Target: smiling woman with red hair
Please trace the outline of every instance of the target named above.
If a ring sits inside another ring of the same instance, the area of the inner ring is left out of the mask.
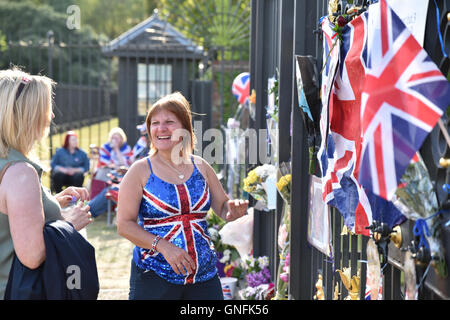
[[[52,191],[57,193],[61,192],[63,186],[69,186],[82,187],[84,180],[84,175],[89,169],[89,160],[86,153],[78,147],[78,137],[75,131],[68,131],[65,136],[63,147],[57,150],[51,161],[52,175],[51,177],[52,181]]]

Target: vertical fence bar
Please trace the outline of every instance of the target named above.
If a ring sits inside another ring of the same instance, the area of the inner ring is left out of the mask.
[[[334,237],[333,235],[334,242],[333,240],[334,245],[333,249],[334,253],[334,258],[335,268],[333,276],[334,277],[333,286],[333,290],[335,289],[336,283],[340,288],[340,282],[339,277],[336,272],[337,269],[341,269],[341,234],[340,236],[341,230],[341,217],[339,213],[334,209],[329,209],[331,210],[331,214],[333,218],[333,231]],[[342,294],[341,297],[342,299]]]
[[[367,251],[366,253],[367,243],[369,239],[369,238],[365,236],[362,236],[361,253],[361,261],[362,259],[361,266],[361,283],[360,296],[360,300],[365,300],[366,283],[367,269]]]

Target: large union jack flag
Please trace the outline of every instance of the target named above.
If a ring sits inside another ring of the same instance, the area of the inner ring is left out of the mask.
[[[152,213],[152,217],[143,217],[143,224],[144,229],[156,235],[159,235],[167,241],[177,244],[181,247],[186,250],[196,264],[195,273],[187,275],[184,279],[184,284],[188,284],[195,283],[198,275],[204,271],[199,264],[200,255],[205,255],[205,252],[199,252],[199,250],[204,250],[206,246],[211,247],[212,243],[209,235],[207,231],[207,223],[205,219],[206,214],[210,206],[210,194],[208,184],[204,183],[203,190],[196,190],[196,195],[189,193],[189,188],[186,183],[183,184],[169,186],[174,189],[177,196],[174,202],[166,201],[156,195],[146,188],[143,191],[143,205]],[[144,262],[151,257],[158,259],[162,263],[167,263],[160,253],[156,252],[150,256],[149,249],[141,249],[141,254],[140,259]]]
[[[384,198],[389,200],[395,192],[402,176],[410,161],[436,123],[450,103],[450,85],[400,19],[384,0],[378,3],[370,6],[367,14],[367,38],[363,56],[366,65],[364,86],[362,92],[361,121],[363,137],[361,159],[359,170],[359,180],[363,186]]]
[[[321,125],[322,142],[318,155],[322,173],[323,198],[326,203],[337,208],[343,217],[345,225],[349,227],[353,232],[368,235],[369,231],[365,228],[372,223],[372,213],[369,201],[363,189],[356,178],[356,164],[360,149],[360,136],[359,113],[361,91],[360,83],[364,73],[364,68],[361,61],[361,55],[364,39],[365,30],[363,20],[355,20],[346,27],[343,33],[343,41],[341,45],[335,33],[332,29],[332,25],[326,17],[322,22],[323,38],[323,55],[324,66],[322,74],[322,109],[320,127]]]
[[[325,63],[322,74],[322,96],[321,133],[323,137],[321,147],[318,153],[319,162],[322,170],[323,198],[326,203],[337,208],[344,218],[344,223],[355,233],[369,235],[368,227],[375,220],[387,223],[392,227],[400,222],[404,218],[401,213],[392,203],[381,198],[362,186],[358,180],[362,143],[362,128],[360,114],[366,65],[367,50],[366,41],[368,29],[367,14],[363,14],[349,23],[343,28],[342,37],[342,42],[334,45],[338,40],[336,34],[332,29],[332,25],[326,17],[322,22],[324,54],[323,59]]]

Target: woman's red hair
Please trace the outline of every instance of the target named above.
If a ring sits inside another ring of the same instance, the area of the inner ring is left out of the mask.
[[[74,136],[78,138],[78,136],[76,132],[74,131],[68,131],[65,136],[63,147],[67,149],[68,149],[69,145],[69,138],[72,136]]]

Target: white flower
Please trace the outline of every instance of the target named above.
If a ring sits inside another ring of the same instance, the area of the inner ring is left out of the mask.
[[[272,175],[276,175],[277,171],[275,170],[277,170],[275,166],[267,164],[263,164],[265,165],[260,166],[255,169],[256,174],[264,180],[269,176]]]
[[[208,232],[210,233],[211,239],[213,241],[217,241],[219,238],[219,233],[215,228],[211,227],[212,228],[208,228]]]
[[[231,251],[228,249],[227,249],[223,251],[223,257],[219,260],[221,263],[225,263],[229,261],[231,257]]]
[[[269,264],[269,260],[267,256],[262,256],[264,257],[258,257],[258,261],[260,268],[264,268],[268,266]]]

